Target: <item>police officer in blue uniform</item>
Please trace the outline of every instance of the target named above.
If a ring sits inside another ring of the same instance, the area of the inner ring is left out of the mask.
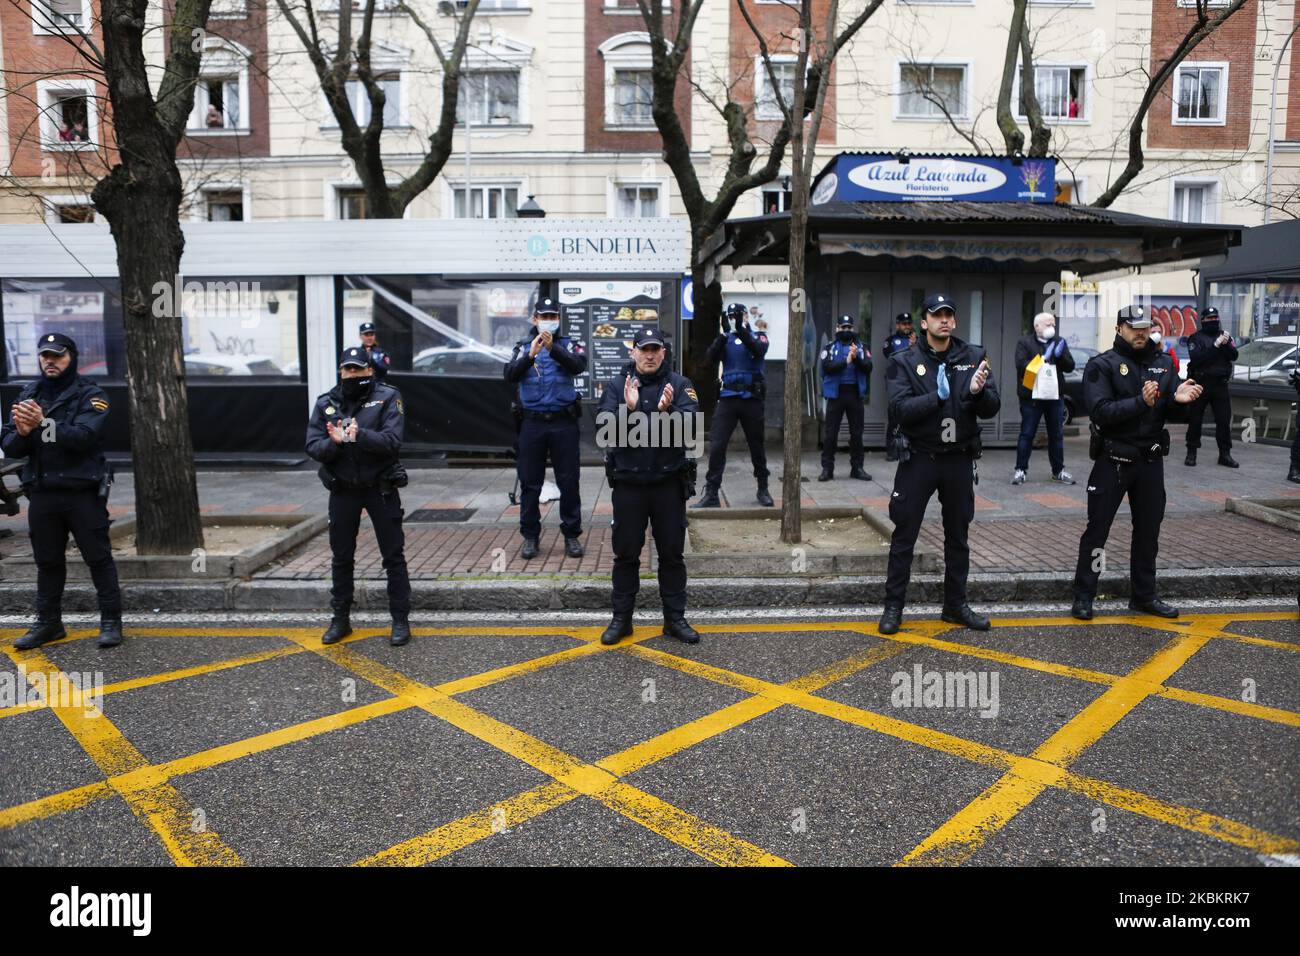
[[[648,522],[651,528],[659,561],[658,579],[666,634],[686,643],[697,643],[700,635],[685,621],[687,575],[684,557],[687,499],[694,494],[695,461],[687,455],[686,440],[691,433],[684,427],[659,429],[656,415],[693,416],[698,412],[698,396],[690,380],[672,370],[664,337],[658,329],[641,329],[635,334],[631,361],[603,389],[597,412],[598,434],[613,435],[606,447],[606,475],[611,487],[614,564],[612,575],[613,619],[600,638],[607,646],[632,633],[632,615],[639,586],[640,562]],[[631,416],[644,416],[640,434],[668,435],[673,440],[633,441],[638,429]],[[617,428],[620,415],[628,427]]]
[[[1091,619],[1107,539],[1117,510],[1127,494],[1133,524],[1130,550],[1131,609],[1166,618],[1178,617],[1178,611],[1156,596],[1156,562],[1160,529],[1166,504],[1163,460],[1170,450],[1166,420],[1184,420],[1203,389],[1191,376],[1180,384],[1169,355],[1150,339],[1151,319],[1139,305],[1119,310],[1113,347],[1088,361],[1084,374],[1084,405],[1091,424],[1090,456],[1095,461],[1087,484],[1088,522],[1080,541],[1075,577],[1072,616],[1082,620]]]
[[[753,331],[748,322],[746,306],[737,302],[726,306],[721,322],[722,332],[709,347],[706,356],[709,365],[722,362],[722,384],[710,431],[710,451],[705,491],[697,503],[697,507],[720,507],[719,494],[726,462],[727,446],[737,422],[741,424],[749,449],[757,484],[756,501],[769,508],[775,504],[768,489],[768,472],[764,443],[765,356],[770,345],[766,333]],[[734,334],[729,328],[734,322]]]
[[[322,464],[318,475],[329,490],[329,537],[332,554],[331,622],[321,641],[331,645],[351,634],[350,613],[354,595],[354,556],[362,509],[370,516],[378,542],[387,578],[387,594],[392,622],[390,645],[399,646],[409,642],[410,585],[404,552],[403,513],[399,491],[408,481],[398,458],[404,434],[404,408],[399,390],[375,380],[374,369],[364,348],[347,348],[340,357],[340,383],[317,399],[307,429],[305,453]]]
[[[833,480],[834,462],[841,419],[846,414],[849,422],[851,478],[871,481],[871,475],[864,470],[863,430],[864,426],[864,403],[869,395],[869,378],[873,365],[870,352],[856,335],[853,316],[844,315],[838,320],[835,340],[822,350],[823,396],[827,401],[822,454],[822,470],[818,480],[823,482]]]
[[[362,347],[367,354],[374,369],[376,379],[382,381],[386,378],[391,366],[391,356],[377,345],[376,327],[373,322],[363,322],[359,329]]]
[[[45,333],[37,344],[41,379],[23,387],[0,434],[0,447],[8,458],[26,458],[20,480],[29,501],[28,525],[37,572],[36,623],[14,643],[17,649],[30,649],[67,636],[61,617],[61,603],[65,583],[67,538],[70,531],[93,578],[101,619],[98,647],[111,647],[122,643],[121,594],[109,536],[108,491],[113,477],[102,450],[110,405],[104,392],[93,380],[79,374],[75,341],[62,333]]]
[[[910,348],[916,339],[913,329],[913,319],[910,313],[904,312],[897,315],[895,331],[884,343],[883,354],[886,364],[894,354]],[[886,461],[895,462],[898,458],[895,442],[898,423],[891,406],[887,413],[886,448]]]
[[[522,417],[518,440],[517,470],[521,488],[520,509],[520,532],[524,541],[519,555],[526,560],[538,555],[541,524],[539,501],[544,480],[548,451],[560,494],[560,516],[566,556],[577,558],[583,555],[581,520],[579,434],[581,406],[573,381],[587,369],[587,358],[581,346],[559,335],[559,305],[547,297],[537,304],[529,336],[518,342],[504,372],[505,381],[517,384]]]
[[[1201,327],[1187,339],[1188,359],[1188,378],[1196,381],[1203,389],[1200,399],[1188,412],[1189,420],[1186,432],[1187,448],[1185,466],[1195,466],[1207,404],[1212,411],[1215,422],[1219,465],[1231,468],[1240,467],[1231,454],[1232,443],[1231,432],[1232,413],[1228,386],[1239,353],[1231,336],[1221,328],[1219,311],[1212,307],[1206,309],[1201,318]]]
[[[929,499],[937,490],[942,508],[945,575],[942,620],[976,630],[988,630],[989,620],[968,607],[966,586],[969,567],[968,529],[974,515],[975,462],[981,452],[979,419],[995,418],[1000,409],[1000,399],[984,350],[953,335],[957,322],[953,300],[942,293],[926,298],[921,325],[923,337],[911,347],[890,357],[886,378],[891,406],[900,424],[899,462],[888,513],[895,526],[890,547],[884,611],[878,629],[883,634],[895,634],[900,626],[915,544]]]

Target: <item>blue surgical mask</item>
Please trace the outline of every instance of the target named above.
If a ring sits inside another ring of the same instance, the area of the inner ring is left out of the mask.
[[[554,334],[558,329],[560,324],[558,320],[538,320],[537,327],[540,332],[548,332]]]

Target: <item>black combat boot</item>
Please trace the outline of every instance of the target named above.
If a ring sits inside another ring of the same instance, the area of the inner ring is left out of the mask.
[[[710,485],[706,485],[704,493],[695,503],[695,507],[704,508],[713,508],[720,507],[719,492],[721,486]]]
[[[100,633],[96,643],[99,648],[107,648],[120,645],[123,641],[122,624],[120,616],[101,618]]]
[[[14,647],[19,650],[33,649],[47,643],[66,637],[66,630],[58,614],[52,617],[38,620],[29,630],[16,640]]]
[[[886,604],[878,626],[879,633],[887,635],[897,633],[901,625],[903,607],[896,605]]]
[[[764,480],[758,484],[756,495],[756,499],[761,506],[768,507],[774,507],[774,501],[771,495],[766,481]]]
[[[1231,468],[1239,468],[1239,463],[1233,459],[1230,453],[1224,453],[1219,456],[1218,461],[1219,465]]]
[[[863,467],[859,466],[851,469],[851,478],[859,480],[870,481],[872,477]]]
[[[392,612],[392,623],[389,642],[391,646],[403,646],[409,642],[411,634],[407,612]]]
[[[1129,605],[1130,609],[1165,618],[1176,618],[1180,615],[1177,609],[1158,598],[1153,598],[1147,601],[1130,599]]]
[[[584,556],[585,550],[579,537],[565,537],[565,552],[567,557],[578,558]]]
[[[336,643],[352,633],[352,627],[350,623],[350,613],[348,608],[341,610],[336,610],[326,631],[322,636],[322,643],[327,645]]]
[[[1081,620],[1092,620],[1094,615],[1092,598],[1084,595],[1079,595],[1075,597],[1071,610],[1071,615],[1075,618]]]
[[[684,618],[679,618],[664,621],[664,634],[687,644],[695,644],[699,642],[700,636],[696,630],[690,626]]]
[[[630,616],[615,615],[610,624],[603,632],[600,639],[603,645],[614,645],[623,637],[630,636],[634,630]]]
[[[1292,462],[1290,468],[1287,480],[1294,483],[1300,483],[1300,463]]]
[[[817,480],[820,482],[827,482],[833,480],[833,468],[823,466],[820,474]]]
[[[960,607],[952,608],[944,607],[941,612],[941,620],[950,623],[960,624],[969,629],[980,631],[987,631],[990,627],[989,619],[973,611],[968,604],[963,603]]]
[[[1188,448],[1185,460],[1185,466],[1195,466],[1197,463],[1197,450],[1193,448]]]
[[[539,542],[537,538],[525,538],[520,551],[520,557],[525,560],[529,560],[537,556],[539,552]]]

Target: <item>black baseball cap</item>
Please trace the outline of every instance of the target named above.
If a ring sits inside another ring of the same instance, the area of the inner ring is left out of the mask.
[[[1208,307],[1201,315],[1202,320],[1216,319],[1220,318],[1219,310],[1214,307]]]
[[[912,314],[909,312],[901,312],[896,317],[896,324],[913,324],[913,319]]]
[[[550,297],[539,300],[535,309],[535,313],[539,315],[559,315],[560,311],[558,306]]]
[[[1117,314],[1117,323],[1126,324],[1133,328],[1141,329],[1151,327],[1152,323],[1150,318],[1141,306],[1131,305],[1119,310]]]
[[[376,331],[376,327],[374,323],[369,321],[361,323],[359,330],[360,334],[373,333]]]
[[[746,306],[737,302],[733,302],[726,307],[725,313],[729,316],[737,314],[743,315],[746,314],[747,310]]]
[[[662,332],[657,328],[644,328],[639,330],[635,333],[633,341],[636,348],[640,348],[646,345],[655,344],[665,348],[666,343]]]
[[[837,321],[837,328],[853,328],[855,325],[855,319],[850,315],[846,314],[839,317]]]
[[[365,350],[357,347],[353,347],[344,350],[340,356],[339,367],[349,366],[364,367],[371,365],[370,360]]]
[[[69,351],[76,351],[76,346],[72,339],[63,333],[47,333],[40,338],[37,350],[38,354],[50,352],[61,355]]]
[[[941,293],[936,293],[926,298],[923,304],[923,309],[925,314],[932,314],[944,309],[951,311],[956,315],[955,302],[948,295]]]

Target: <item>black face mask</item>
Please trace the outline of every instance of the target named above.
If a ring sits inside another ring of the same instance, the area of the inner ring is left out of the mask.
[[[836,333],[838,341],[846,343],[851,343],[854,338],[854,333],[851,331],[840,331]]]
[[[67,368],[53,378],[46,376],[41,367],[40,392],[46,396],[51,396],[59,394],[75,380],[78,374],[78,357],[76,352],[71,352],[71,359]]]
[[[1220,322],[1217,320],[1207,320],[1202,323],[1202,330],[1208,334],[1216,337],[1220,332]]]
[[[373,376],[367,376],[362,378],[346,378],[341,380],[342,390],[343,395],[346,399],[353,400],[363,396],[370,388],[373,382]]]

